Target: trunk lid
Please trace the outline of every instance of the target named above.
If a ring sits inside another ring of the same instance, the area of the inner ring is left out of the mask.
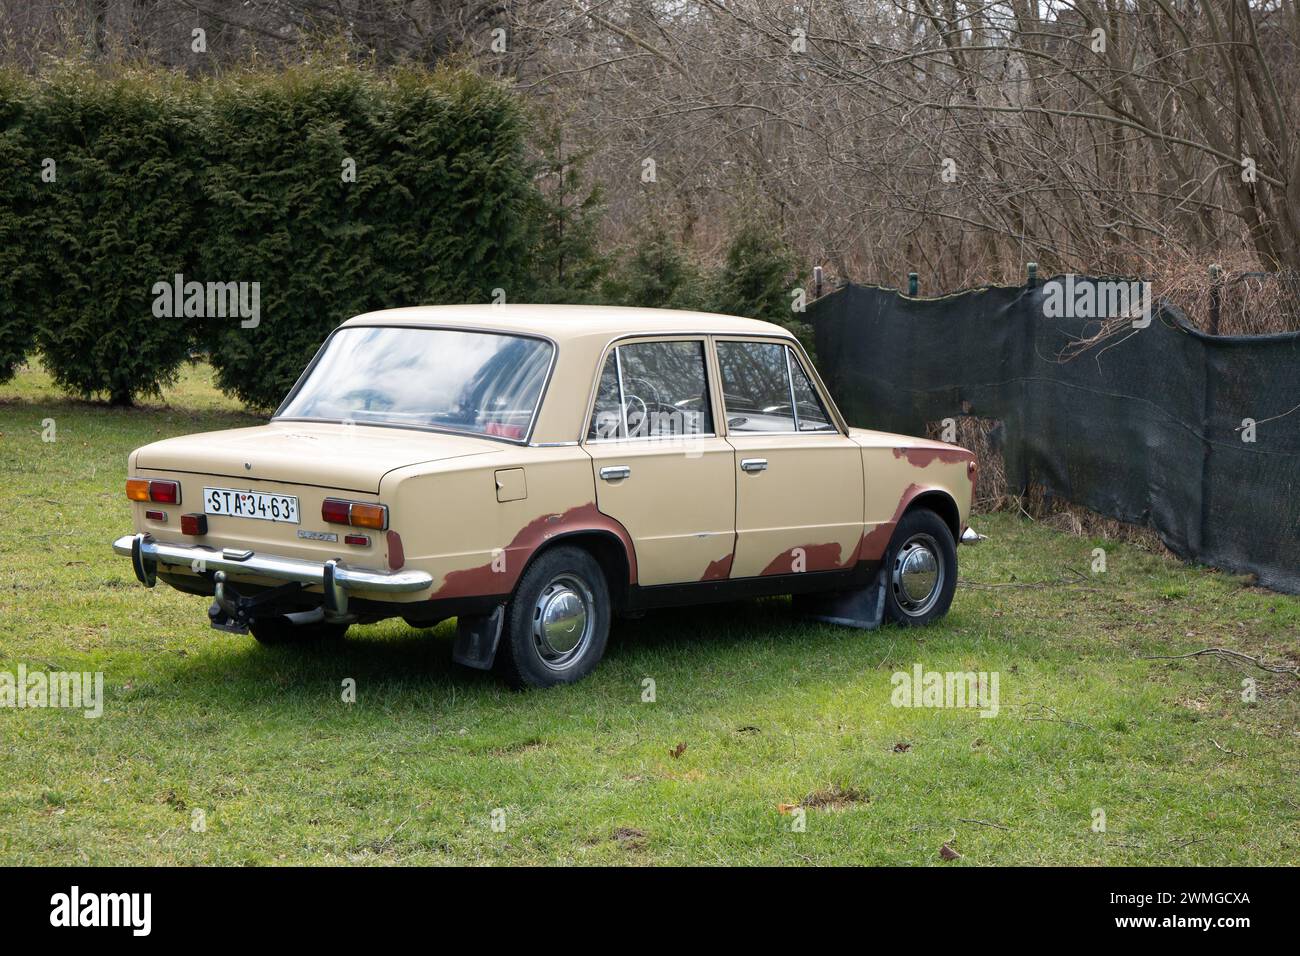
[[[269,482],[377,494],[384,474],[397,468],[502,450],[500,443],[489,439],[397,428],[310,422],[274,422],[261,426],[195,434],[168,439],[142,447],[136,453],[136,468],[225,478],[240,482]]]

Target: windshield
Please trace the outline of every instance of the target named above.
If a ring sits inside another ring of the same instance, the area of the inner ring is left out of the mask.
[[[348,327],[336,331],[300,388],[286,401],[276,418],[368,422],[415,427],[433,427],[517,440],[525,439],[543,389],[553,347],[543,340],[513,335],[454,330],[383,327]]]

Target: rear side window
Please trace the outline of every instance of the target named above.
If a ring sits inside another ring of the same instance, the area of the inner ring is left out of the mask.
[[[724,402],[729,430],[738,433],[780,433],[835,430],[823,405],[793,350],[784,344],[774,343],[722,341],[717,343],[717,348]]]
[[[783,344],[723,341],[717,343],[717,349],[728,429],[735,432],[793,432],[795,427],[786,348]]]
[[[711,434],[713,430],[703,343],[698,341],[643,342],[620,346],[610,353],[602,372],[588,435],[589,439],[673,437]]]

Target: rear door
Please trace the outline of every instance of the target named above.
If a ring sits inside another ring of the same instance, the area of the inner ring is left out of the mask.
[[[704,336],[625,341],[607,350],[584,445],[593,460],[598,509],[622,523],[634,541],[640,585],[649,586],[727,578],[734,544],[735,490],[733,447],[717,433],[715,397],[710,390]]]
[[[864,526],[864,477],[860,448],[839,430],[803,366],[800,354],[784,342],[719,338],[715,342],[728,439],[736,454],[736,547],[730,577],[739,578],[852,568]]]

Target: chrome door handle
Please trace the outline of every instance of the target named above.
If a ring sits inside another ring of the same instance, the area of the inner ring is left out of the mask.
[[[619,466],[610,466],[602,467],[599,472],[600,478],[607,481],[613,480],[624,479],[630,477],[631,471],[630,466],[621,465]]]
[[[740,466],[743,471],[752,473],[766,470],[768,465],[767,459],[762,458],[741,459]]]

